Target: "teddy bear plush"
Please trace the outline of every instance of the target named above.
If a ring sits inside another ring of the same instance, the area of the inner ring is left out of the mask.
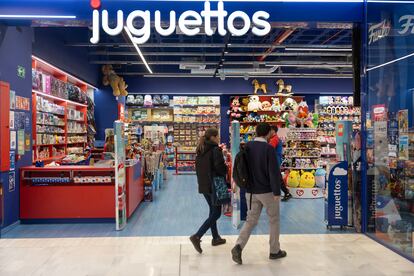
[[[248,111],[251,111],[256,112],[260,110],[262,110],[262,103],[260,101],[259,96],[253,95],[254,96],[250,96],[250,100],[248,106]]]
[[[107,64],[102,66],[103,80],[102,79],[103,85],[107,86],[109,85],[111,86],[113,91],[113,95],[116,97],[121,96],[127,96],[128,94],[127,90],[128,86],[125,82],[123,78],[118,76],[114,71],[112,65]]]

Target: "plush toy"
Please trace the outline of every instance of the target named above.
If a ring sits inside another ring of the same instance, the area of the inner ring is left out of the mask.
[[[135,103],[135,99],[134,95],[128,95],[126,99],[126,105],[134,105]]]
[[[272,106],[269,101],[263,101],[262,104],[262,110],[266,111],[270,111],[271,110],[271,106]]]
[[[312,120],[314,127],[318,126],[319,120],[319,114],[315,113],[313,113],[312,118],[313,116]]]
[[[241,116],[241,114],[239,113],[241,110],[239,97],[235,96],[237,97],[233,98],[230,108],[230,110],[228,110],[227,114],[234,118],[240,118]]]
[[[296,112],[298,106],[297,102],[293,99],[292,98],[288,98],[283,102],[282,106],[282,110],[285,111],[291,111],[289,110]]]
[[[351,106],[353,106],[354,102],[354,100],[353,96],[349,96],[348,99],[348,104]]]
[[[267,85],[265,83],[259,84],[258,79],[257,81],[256,79],[252,81],[252,85],[254,86],[254,94],[258,94],[256,93],[260,90],[265,94],[267,94]]]
[[[162,95],[161,98],[161,105],[164,106],[169,106],[170,104],[170,100],[168,95]]]
[[[306,102],[307,101],[301,101],[299,105],[298,106],[297,111],[297,115],[298,119],[306,119],[308,117],[309,109],[308,111],[308,106]]]
[[[289,173],[287,181],[289,187],[291,187],[295,188],[299,187],[300,182],[301,178],[299,171],[295,170],[291,170]]]
[[[316,187],[321,188],[325,188],[326,176],[326,171],[324,169],[320,168],[316,170],[315,175],[315,183]]]
[[[145,107],[149,107],[153,106],[153,103],[151,95],[145,95],[144,98],[144,105]]]
[[[271,110],[275,112],[281,112],[282,110],[282,109],[279,98],[275,97],[271,99],[273,100],[272,101]]]
[[[249,97],[242,97],[241,100],[241,105],[240,107],[242,112],[246,112],[248,111]]]
[[[112,65],[107,64],[109,65],[103,65],[102,67],[103,79],[103,85],[107,86],[107,84],[111,86],[113,90],[113,94],[115,97],[122,96],[126,96],[128,95],[127,88],[128,87],[122,77],[119,77],[114,71]]]
[[[288,127],[296,127],[296,119],[297,119],[294,112],[292,111],[291,110],[288,114],[288,120],[289,124]]]
[[[305,126],[309,128],[314,128],[315,126],[313,122],[313,114],[311,113],[309,113],[308,116],[305,121]]]
[[[314,175],[315,171],[311,171],[311,172],[302,170],[302,174],[300,178],[300,182],[299,187],[304,188],[313,188],[315,185],[315,177]]]
[[[262,105],[259,99],[259,96],[257,96],[253,95],[255,96],[250,96],[250,100],[248,106],[248,111],[252,111],[256,112],[260,110],[262,110]]]
[[[278,92],[275,94],[278,96],[291,96],[293,95],[292,90],[292,86],[290,85],[285,85],[284,81],[281,79],[277,81],[276,84],[278,88]]]

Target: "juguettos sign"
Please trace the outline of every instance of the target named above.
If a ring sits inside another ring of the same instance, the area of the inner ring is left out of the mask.
[[[204,8],[201,13],[191,10],[184,11],[178,18],[178,25],[183,34],[189,36],[193,36],[199,34],[203,26],[207,36],[212,36],[217,31],[219,35],[224,36],[229,32],[234,36],[242,36],[248,33],[250,29],[255,36],[265,36],[270,32],[271,28],[269,21],[270,14],[264,11],[256,11],[251,18],[244,11],[235,11],[230,14],[225,10],[223,1],[219,0],[217,4],[217,10],[212,10],[208,0],[204,4]],[[154,21],[156,32],[163,36],[168,36],[174,33],[177,23],[177,17],[176,12],[172,10],[169,14],[168,25],[162,26],[161,12],[157,9],[152,16],[150,10],[137,10],[133,11],[126,16],[126,20],[124,20],[124,14],[122,10],[117,10],[116,22],[116,26],[112,27],[109,26],[109,15],[107,10],[100,11],[94,8],[93,13],[93,33],[90,42],[94,44],[99,43],[101,24],[104,32],[111,36],[115,36],[121,33],[124,27],[124,23],[133,36],[133,42],[137,44],[142,44],[148,41],[151,33],[151,21]],[[139,28],[134,27],[134,21],[138,19],[143,20],[143,25]],[[212,20],[217,20],[217,29],[213,31],[212,24]],[[244,23],[239,26],[235,26],[235,20],[239,20]]]

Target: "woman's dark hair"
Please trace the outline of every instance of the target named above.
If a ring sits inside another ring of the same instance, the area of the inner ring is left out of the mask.
[[[206,130],[204,135],[200,137],[198,145],[196,150],[197,154],[200,154],[204,152],[205,145],[205,141],[206,142],[211,140],[211,137],[217,137],[219,134],[218,130],[215,128],[210,128]]]
[[[267,123],[259,123],[256,128],[256,135],[259,137],[264,137],[268,135],[271,129],[270,125]]]

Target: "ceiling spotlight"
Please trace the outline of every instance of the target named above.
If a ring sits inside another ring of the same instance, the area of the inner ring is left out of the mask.
[[[218,65],[221,67],[223,67],[223,64],[221,63]]]
[[[224,54],[228,54],[229,52],[228,51],[224,51]]]
[[[249,76],[250,75],[246,74],[243,76],[244,80],[248,81],[249,80]]]
[[[224,73],[220,74],[220,80],[224,81],[226,77]]]
[[[221,61],[224,62],[225,60],[225,58],[221,58]]]

